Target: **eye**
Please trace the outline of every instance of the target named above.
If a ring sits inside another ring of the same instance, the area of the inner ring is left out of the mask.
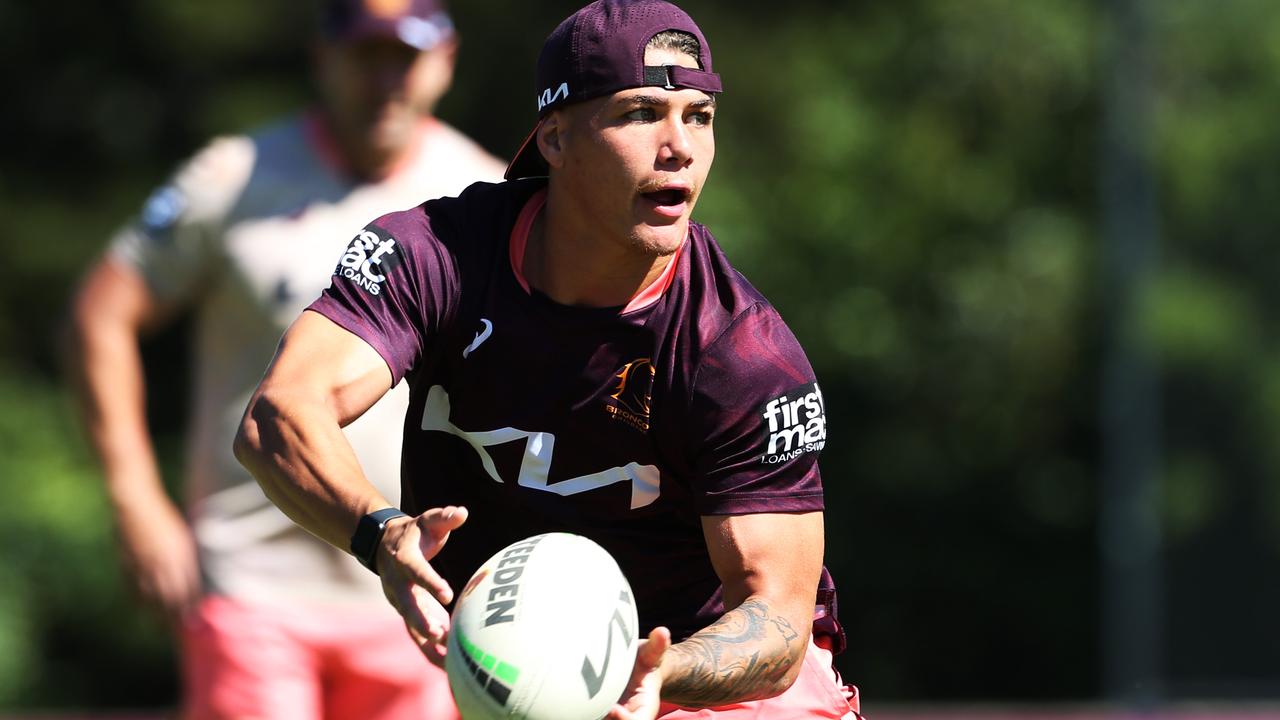
[[[709,111],[698,111],[690,114],[688,121],[692,125],[704,127],[712,125],[713,116],[713,112]]]
[[[629,120],[644,122],[651,122],[657,119],[656,111],[650,107],[639,107],[628,112],[623,116]]]

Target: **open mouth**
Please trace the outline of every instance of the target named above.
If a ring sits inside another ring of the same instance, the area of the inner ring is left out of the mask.
[[[686,190],[673,188],[643,193],[645,197],[649,199],[657,205],[666,206],[670,206],[682,204],[687,200],[688,194]]]
[[[678,187],[650,186],[641,188],[641,195],[650,205],[653,210],[662,215],[677,216],[683,213],[692,194],[690,188]]]

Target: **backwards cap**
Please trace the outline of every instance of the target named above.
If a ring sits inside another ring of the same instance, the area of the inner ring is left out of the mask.
[[[714,94],[723,91],[719,75],[713,72],[709,45],[697,25],[684,11],[664,0],[596,0],[564,20],[546,39],[538,59],[536,81],[539,122],[553,109],[635,87],[654,86],[667,89],[688,88]],[[668,29],[692,34],[699,43],[699,69],[673,65],[644,66],[645,47],[654,36]],[[505,172],[506,179],[547,175],[547,166],[536,145],[536,125]]]

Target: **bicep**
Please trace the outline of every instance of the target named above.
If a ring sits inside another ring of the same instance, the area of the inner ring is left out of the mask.
[[[724,598],[727,608],[735,607],[751,596],[765,597],[780,610],[792,615],[792,621],[799,626],[808,626],[806,620],[812,614],[818,581],[821,574],[824,545],[823,512],[816,511],[799,513],[765,513],[704,516],[702,520],[703,531],[712,564],[724,587]]]
[[[285,333],[258,392],[276,395],[301,395],[324,403],[341,425],[346,426],[365,412],[392,387],[392,374],[382,356],[365,341],[318,312],[304,310]]]

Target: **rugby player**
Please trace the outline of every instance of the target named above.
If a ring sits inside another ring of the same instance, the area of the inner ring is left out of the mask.
[[[458,191],[477,179],[501,179],[504,165],[431,112],[451,81],[458,39],[443,5],[435,0],[327,1],[314,59],[319,106],[250,134],[214,140],[150,198],[137,221],[116,234],[103,258],[89,271],[74,301],[75,367],[89,436],[102,464],[125,562],[142,596],[172,614],[181,639],[185,718],[449,718],[457,715],[443,673],[425,661],[381,591],[380,583],[348,555],[318,540],[280,513],[230,452],[241,413],[287,325],[323,290],[348,239],[372,217]],[[186,516],[165,492],[146,424],[138,336],[183,309],[195,315],[194,384],[184,487]],[[409,395],[402,386],[389,393],[345,432],[381,497],[397,497],[401,425]],[[351,283],[374,283],[371,267],[357,267]]]
[[[720,85],[704,35],[685,13],[663,0],[599,0],[570,15],[546,40],[537,65],[538,122],[500,184],[475,184],[460,195],[376,219],[353,240],[328,290],[293,323],[244,415],[235,451],[275,502],[317,535],[351,551],[382,577],[384,589],[429,657],[441,662],[453,594],[485,559],[508,543],[536,533],[568,530],[592,538],[612,553],[631,582],[646,637],[630,683],[611,718],[855,717],[857,697],[832,668],[831,655],[843,647],[830,577],[823,567],[823,492],[816,460],[826,438],[824,399],[802,349],[775,310],[729,263],[706,228],[689,220],[714,160],[714,119]],[[400,511],[369,482],[339,431],[403,378],[412,391],[405,427]],[[350,270],[374,266],[378,280],[369,286]]]

